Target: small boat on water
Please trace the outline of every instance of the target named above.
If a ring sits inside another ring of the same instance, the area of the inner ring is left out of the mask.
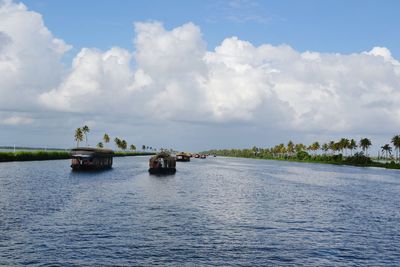
[[[112,167],[113,161],[113,157],[114,153],[111,149],[97,148],[83,147],[79,147],[71,150],[71,159],[72,157],[71,167],[74,171],[85,170],[99,170],[108,169]]]
[[[150,174],[174,174],[176,171],[176,158],[165,152],[162,152],[150,158],[149,163],[149,170],[148,170]]]
[[[190,154],[183,152],[176,154],[176,161],[186,162],[190,161],[190,156],[191,158]]]
[[[207,156],[205,154],[201,154],[200,157],[202,159],[206,159]]]
[[[200,158],[200,155],[199,154],[195,154],[194,157],[196,158]]]

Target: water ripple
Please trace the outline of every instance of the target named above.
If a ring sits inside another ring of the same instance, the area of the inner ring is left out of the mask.
[[[113,170],[97,173],[71,173],[68,160],[0,164],[0,266],[227,266],[400,266],[400,261],[400,185],[399,172],[379,169],[241,159],[212,158],[179,164],[176,175],[164,177],[149,176],[147,172],[147,157],[116,158]]]

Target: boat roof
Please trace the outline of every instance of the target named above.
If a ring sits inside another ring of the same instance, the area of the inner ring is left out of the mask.
[[[190,156],[189,153],[183,152],[179,152],[181,153],[176,154],[176,156]]]
[[[79,147],[71,149],[71,152],[78,152],[76,151],[83,152],[99,153],[104,154],[113,154],[114,152],[113,150],[104,148],[100,148],[84,147]]]

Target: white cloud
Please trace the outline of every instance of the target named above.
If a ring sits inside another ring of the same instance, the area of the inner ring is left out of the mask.
[[[89,49],[83,49],[74,60],[72,71],[58,87],[40,97],[43,103],[50,107],[67,111],[81,111],[100,112],[105,107],[117,112],[146,117],[176,120],[218,122],[248,122],[261,125],[265,123],[282,126],[282,128],[303,131],[321,131],[349,132],[387,124],[399,127],[399,108],[394,104],[400,99],[400,93],[396,86],[400,80],[398,63],[386,48],[374,48],[370,51],[352,55],[328,54],[308,51],[303,53],[296,51],[287,45],[275,46],[265,44],[257,47],[236,37],[227,38],[213,51],[207,51],[199,28],[190,23],[167,32],[159,22],[135,24],[136,33],[134,59],[136,70],[132,68],[131,53],[117,47],[105,52]]]
[[[0,122],[1,124],[8,125],[15,125],[13,126],[19,125],[23,125],[30,124],[34,122],[34,119],[28,115],[26,114],[16,114],[3,118]]]
[[[16,4],[11,1],[0,1],[0,71],[1,75],[0,84],[0,109],[6,109],[34,108],[38,94],[46,91],[57,84],[61,78],[63,70],[63,66],[60,60],[62,56],[71,47],[61,40],[53,37],[51,33],[44,25],[41,15],[35,12],[28,11],[25,5],[21,4]]]

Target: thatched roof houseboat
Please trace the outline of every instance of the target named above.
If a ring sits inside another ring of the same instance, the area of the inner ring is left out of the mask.
[[[110,149],[98,148],[83,147],[79,147],[71,150],[71,159],[72,157],[71,168],[74,170],[95,170],[108,169],[112,167],[113,161],[113,156],[114,152]]]
[[[148,170],[150,174],[174,174],[176,171],[176,158],[165,152],[162,152],[150,158],[149,163],[149,170]]]
[[[186,162],[190,161],[190,156],[191,158],[190,154],[183,152],[176,154],[176,161],[179,161]]]

